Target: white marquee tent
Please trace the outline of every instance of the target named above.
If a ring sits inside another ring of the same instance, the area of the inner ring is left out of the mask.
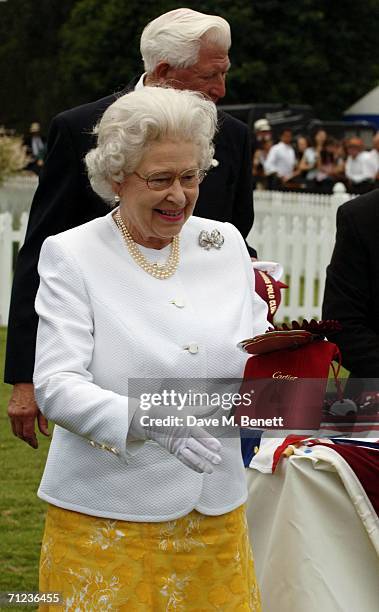
[[[347,109],[344,111],[344,115],[347,120],[365,120],[376,124],[376,125],[379,130],[379,85],[373,89]]]

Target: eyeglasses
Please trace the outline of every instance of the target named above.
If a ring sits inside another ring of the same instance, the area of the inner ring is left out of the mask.
[[[161,191],[167,189],[172,186],[176,179],[178,178],[183,189],[193,188],[202,182],[208,172],[204,169],[192,168],[175,175],[168,172],[155,172],[145,177],[140,175],[136,172],[132,173],[145,182],[148,188],[155,191]]]

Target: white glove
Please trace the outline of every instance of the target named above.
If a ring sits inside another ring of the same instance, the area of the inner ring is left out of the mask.
[[[154,425],[154,418],[162,418],[166,415],[160,406],[158,409],[151,408],[147,412],[138,407],[130,424],[128,437],[135,439],[150,439],[155,441],[169,452],[174,455],[184,464],[188,467],[199,473],[205,473],[212,474],[214,465],[218,464],[222,461],[219,452],[221,448],[221,443],[204,429],[198,426],[158,426]],[[141,424],[140,420],[142,416],[147,416],[150,424],[145,426]]]
[[[269,261],[259,261],[253,261],[253,268],[261,271],[265,272],[270,275],[276,280],[280,280],[282,278],[284,270],[282,265],[280,263]]]

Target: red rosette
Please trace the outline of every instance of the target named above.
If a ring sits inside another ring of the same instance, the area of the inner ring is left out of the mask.
[[[296,321],[292,321],[290,325],[285,324],[285,323],[281,326],[274,326],[274,331],[283,331],[304,330],[309,332],[315,336],[321,338],[325,338],[326,335],[331,332],[340,331],[342,328],[341,324],[335,320],[323,320],[317,321],[314,319],[308,322],[305,318],[301,323]]]
[[[240,342],[238,345],[243,351],[253,355],[257,355],[287,349],[295,349],[300,347],[313,341],[313,335],[309,332],[305,330],[290,330],[284,331],[271,331]]]
[[[263,334],[241,341],[238,345],[243,351],[253,355],[258,355],[286,349],[292,349],[294,350],[311,342],[324,339],[328,332],[333,331],[338,331],[342,328],[339,322],[334,320],[318,321],[313,319],[309,322],[304,319],[301,324],[296,321],[292,321],[290,326],[284,323],[282,326],[277,326]]]

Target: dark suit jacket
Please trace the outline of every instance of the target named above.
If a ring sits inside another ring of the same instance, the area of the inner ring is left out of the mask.
[[[323,308],[323,319],[338,319],[343,327],[342,331],[336,333],[328,334],[328,338],[339,346],[342,354],[343,364],[351,373],[351,377],[379,378],[379,190],[377,189],[369,193],[354,199],[342,205],[337,211],[337,229],[336,242],[330,265],[328,266]]]
[[[83,161],[85,155],[96,143],[91,131],[106,109],[118,96],[113,94],[100,100],[63,112],[53,119],[48,136],[47,154],[39,185],[32,203],[25,242],[18,256],[12,292],[8,329],[7,348],[4,380],[9,383],[32,381],[36,334],[38,320],[34,310],[34,301],[39,282],[37,267],[40,249],[45,238],[84,223],[109,212],[109,206],[94,193],[89,183]],[[224,113],[219,112],[219,129],[215,141],[215,157],[219,162],[218,167],[211,170],[201,185],[199,198],[194,211],[195,215],[217,220],[232,222],[245,238],[253,223],[252,179],[249,135],[246,125]],[[120,95],[134,88],[134,80]]]

